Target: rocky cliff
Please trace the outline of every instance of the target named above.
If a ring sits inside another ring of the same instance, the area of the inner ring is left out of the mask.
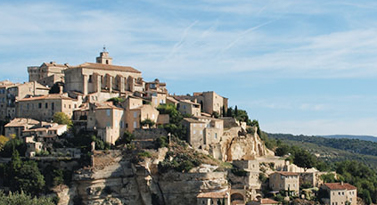
[[[58,195],[60,198],[60,204],[125,204],[140,205],[161,204],[185,204],[189,205],[196,204],[196,196],[201,192],[213,191],[223,189],[228,187],[227,176],[227,172],[191,173],[185,173],[169,172],[161,175],[157,171],[157,165],[166,150],[161,149],[153,155],[157,157],[153,160],[148,158],[144,161],[136,164],[131,163],[131,159],[125,156],[123,152],[117,151],[97,152],[93,157],[93,166],[78,171],[74,174],[71,188],[66,187],[58,191]]]

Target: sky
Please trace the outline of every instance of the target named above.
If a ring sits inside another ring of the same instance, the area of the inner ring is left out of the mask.
[[[202,91],[213,91],[230,99],[228,105],[246,110],[251,118],[258,120],[262,130],[272,133],[284,133],[314,135],[344,134],[377,136],[377,1],[371,0],[273,0],[202,0],[198,1],[114,0],[110,1],[86,0],[45,1],[37,0],[0,0],[0,78],[18,82],[28,81],[27,66],[38,66],[45,62],[54,61],[61,64],[77,65],[86,62],[94,62],[104,45],[113,59],[113,64],[131,66],[143,72],[144,80],[153,80],[157,78],[167,83],[170,94],[184,94]]]

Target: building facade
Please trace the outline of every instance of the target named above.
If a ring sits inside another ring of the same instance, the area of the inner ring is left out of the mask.
[[[296,195],[299,193],[299,175],[298,173],[290,172],[274,172],[276,173],[272,173],[269,178],[269,187],[274,191],[289,191]]]
[[[328,198],[322,199],[323,203],[327,205],[344,205],[348,203],[351,205],[356,205],[357,203],[357,188],[354,186],[347,183],[339,182],[341,183],[326,183],[321,186],[321,189],[324,189],[328,194]]]

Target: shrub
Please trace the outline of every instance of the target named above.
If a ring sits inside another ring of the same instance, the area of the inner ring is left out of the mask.
[[[243,177],[247,176],[247,171],[243,170],[244,169],[233,168],[232,170],[231,168],[231,172],[235,175],[238,176]]]

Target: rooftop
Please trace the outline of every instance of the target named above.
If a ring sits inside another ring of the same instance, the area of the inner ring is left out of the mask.
[[[224,198],[228,197],[229,193],[228,190],[224,190],[226,191],[213,192],[199,193],[197,196],[197,198],[212,198],[216,199],[220,198]]]
[[[105,64],[97,63],[89,63],[87,62],[74,67],[70,67],[70,69],[81,68],[99,69],[100,70],[110,70],[121,71],[137,73],[141,73],[141,72],[132,67],[126,66],[121,66]]]
[[[29,118],[16,118],[14,119],[5,125],[5,127],[17,127],[29,125],[35,125],[39,123],[39,121]]]
[[[19,102],[26,101],[42,100],[49,99],[60,99],[71,100],[75,100],[75,99],[68,97],[64,95],[58,94],[49,94],[47,95],[35,97],[26,98],[18,100]]]
[[[328,187],[331,190],[355,190],[358,189],[354,186],[348,183],[325,183],[324,185]]]
[[[277,204],[280,203],[276,201],[268,198],[264,198],[266,199],[261,199],[260,204]]]

